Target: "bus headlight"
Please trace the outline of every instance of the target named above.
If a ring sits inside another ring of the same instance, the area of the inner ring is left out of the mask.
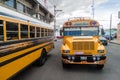
[[[93,56],[93,60],[95,61],[96,60],[96,56]]]
[[[70,50],[63,50],[63,53],[70,53]]]
[[[98,50],[98,53],[104,53],[104,50]]]
[[[95,61],[99,61],[100,60],[100,56],[93,56],[93,60]]]
[[[72,60],[75,60],[75,58],[76,57],[72,56]]]

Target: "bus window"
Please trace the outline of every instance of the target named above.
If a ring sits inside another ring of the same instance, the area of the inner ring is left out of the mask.
[[[41,37],[44,37],[44,28],[41,28]]]
[[[36,29],[37,33],[37,37],[40,37],[40,27],[37,27]]]
[[[50,29],[48,29],[48,36],[50,36]]]
[[[45,29],[45,36],[47,36],[47,29]]]
[[[0,20],[0,41],[3,41],[4,40],[3,31],[3,22],[4,21]]]
[[[50,36],[53,36],[53,30],[50,31]]]
[[[35,36],[35,27],[34,26],[30,26],[30,38],[34,38]]]
[[[6,28],[7,36],[7,40],[18,40],[18,24],[17,23],[7,22],[6,23]]]
[[[49,29],[47,29],[47,36],[49,36]]]
[[[81,31],[80,28],[64,28],[64,36],[80,36],[81,35]]]
[[[81,30],[81,35],[84,36],[92,36],[99,35],[99,31],[98,33],[99,28],[97,27],[85,27],[87,28],[82,27]]]
[[[28,38],[28,25],[25,25],[21,24],[21,38]]]

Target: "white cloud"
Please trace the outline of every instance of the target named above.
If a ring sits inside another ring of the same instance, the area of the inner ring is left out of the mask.
[[[92,17],[91,14],[91,10],[92,0],[61,0],[61,2],[58,6],[57,4],[57,9],[62,9],[64,12],[64,14],[61,14],[61,15],[57,17],[58,24],[60,24],[69,18],[74,17]],[[109,0],[95,0],[95,6],[97,6],[108,1]]]
[[[108,11],[107,11],[103,13],[105,15],[97,14],[95,18],[97,20],[98,20],[101,25],[103,25],[103,28],[107,29],[110,28],[110,19],[112,13],[112,29],[113,28],[117,28],[117,24],[119,23],[118,17],[117,15],[116,17],[117,13],[113,13],[111,11],[111,13]]]
[[[91,9],[92,10],[91,8],[92,4],[92,0],[47,0],[50,2],[46,4],[48,5],[46,6],[49,6],[50,11],[54,12],[53,11],[53,4],[56,4],[57,8],[56,6],[56,9],[61,9],[65,12],[60,14],[61,13],[57,13],[61,15],[57,16],[57,24],[61,25],[62,24],[67,20],[69,19],[67,18],[76,17],[92,17],[92,13]],[[117,9],[118,10],[117,6],[118,6],[120,5],[117,3],[113,6],[116,6],[116,7],[116,9],[114,8],[113,10],[110,10],[110,8],[106,8],[103,6],[101,6],[101,10],[98,10],[97,7],[104,3],[106,3],[110,0],[94,0],[95,6],[95,19],[99,21],[101,26],[102,24],[104,28],[109,28],[110,24],[110,14],[113,14],[112,25],[112,27],[116,27],[118,22],[117,16],[117,12],[116,10]]]
[[[58,8],[60,8],[64,10],[64,11],[69,13],[69,12],[73,11],[71,12],[78,10],[85,10],[91,7],[92,3],[92,0],[61,0],[61,2],[58,6],[57,4]],[[107,0],[94,0],[95,5],[99,5],[99,4],[109,1]]]

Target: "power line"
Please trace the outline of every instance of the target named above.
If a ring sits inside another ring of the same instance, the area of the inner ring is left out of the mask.
[[[99,20],[95,19],[98,21],[111,21],[109,20]],[[118,20],[112,20],[115,21],[120,21]]]

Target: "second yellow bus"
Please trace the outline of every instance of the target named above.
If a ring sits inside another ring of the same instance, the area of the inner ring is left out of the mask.
[[[16,74],[26,67],[34,62],[36,62],[36,64],[40,66],[44,64],[47,57],[47,53],[54,48],[53,33],[53,29],[43,26],[36,24],[34,24],[28,21],[23,21],[15,19],[2,16],[0,16],[0,80],[7,80],[9,79]]]

